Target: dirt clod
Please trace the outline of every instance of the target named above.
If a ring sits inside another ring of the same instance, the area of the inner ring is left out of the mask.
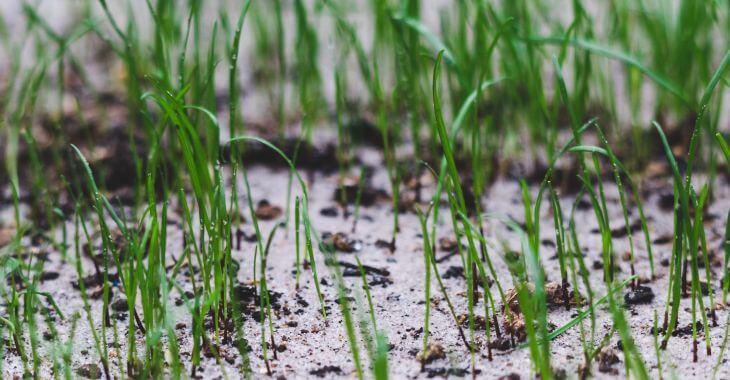
[[[618,375],[618,370],[612,365],[619,363],[620,359],[614,350],[609,348],[604,348],[597,354],[595,359],[598,363],[598,370],[603,373],[608,373],[612,375]]]
[[[355,239],[349,238],[347,234],[339,232],[334,234],[330,233],[323,233],[322,238],[325,244],[333,246],[337,251],[348,253],[351,253],[359,251],[362,249],[362,241]]]
[[[495,339],[494,339],[489,343],[489,347],[496,350],[501,351],[506,351],[512,349],[514,346],[513,342],[507,337],[506,336],[502,336]]]
[[[486,319],[482,316],[478,315],[474,315],[474,323],[475,329],[480,330],[486,330]],[[462,314],[457,317],[459,324],[465,327],[469,327],[469,318],[468,314]]]
[[[114,301],[111,306],[112,310],[119,312],[123,311],[127,311],[128,307],[126,298],[121,297]]]
[[[460,278],[464,278],[464,271],[463,267],[459,266],[450,266],[444,273],[442,276],[443,279]]]
[[[519,341],[523,341],[526,337],[525,324],[525,320],[523,315],[519,313],[514,313],[509,317],[505,317],[503,323],[505,332],[511,335],[516,337]]]
[[[416,355],[416,359],[422,363],[426,364],[432,362],[436,360],[445,358],[445,352],[443,346],[437,343],[429,343],[425,351],[421,351]]]
[[[337,208],[335,207],[325,207],[327,208],[322,208],[320,211],[320,215],[328,217],[337,217],[339,213]]]
[[[266,221],[273,220],[278,218],[283,214],[281,207],[276,206],[269,203],[269,201],[264,199],[259,202],[255,211],[255,214],[258,219]]]
[[[567,299],[570,306],[575,306],[576,301],[574,296],[568,285],[564,287],[562,284],[555,282],[549,282],[544,285],[544,289],[546,298],[546,302],[548,306],[553,307],[561,306],[565,304],[565,300]],[[507,308],[513,312],[520,313],[519,296],[517,288],[511,288],[506,293]],[[529,283],[525,285],[530,295],[534,294],[535,290],[535,284]]]
[[[654,294],[651,288],[643,285],[639,285],[634,288],[629,290],[624,296],[625,302],[630,305],[645,304],[650,303],[654,298]]]
[[[326,365],[314,370],[311,370],[309,373],[312,375],[319,377],[324,377],[330,374],[338,375],[342,375],[343,373],[342,369],[338,366],[330,365]]]
[[[456,251],[458,246],[458,243],[454,239],[447,237],[443,237],[439,239],[439,249],[443,252],[451,253]]]
[[[439,368],[430,368],[426,369],[426,375],[428,378],[441,377],[447,378],[456,377],[465,377],[469,372],[469,370],[464,368],[449,368],[441,367]],[[482,371],[478,370],[477,369],[476,374],[478,374]]]

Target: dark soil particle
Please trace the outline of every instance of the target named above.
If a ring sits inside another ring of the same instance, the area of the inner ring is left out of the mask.
[[[112,310],[119,312],[128,310],[127,300],[125,298],[121,297],[119,298],[113,302],[111,306]]]
[[[450,266],[444,273],[441,277],[445,279],[458,278],[464,278],[464,271],[463,267],[459,266]]]
[[[370,182],[370,174],[366,172],[363,179],[364,183],[360,184],[361,179],[359,177],[351,176],[340,178],[338,181],[338,187],[334,190],[332,198],[335,201],[339,203],[354,204],[358,199],[358,191],[360,191],[359,198],[360,205],[367,207],[373,206],[379,199],[388,199],[389,197],[386,191],[382,189],[375,189]]]
[[[671,235],[662,235],[653,240],[653,244],[662,245],[671,243],[673,240],[673,236]]]
[[[506,351],[512,349],[514,346],[513,342],[508,338],[504,336],[502,336],[493,340],[489,343],[489,347],[496,350],[501,351]],[[519,379],[519,376],[516,377]]]
[[[105,277],[101,274],[92,274],[84,277],[83,282],[85,286],[88,290],[93,287],[102,285]],[[109,274],[108,279],[113,282],[118,280],[118,276],[115,274]],[[79,282],[78,280],[76,281],[72,281],[72,286],[76,289],[80,289]]]
[[[302,295],[297,294],[296,296],[296,300],[297,304],[303,307],[308,307],[309,305],[309,304],[305,299],[300,296]]]
[[[391,242],[382,239],[378,239],[377,241],[376,239],[375,245],[377,248],[386,249],[391,249],[392,247],[392,246]]]
[[[650,303],[654,298],[654,294],[651,288],[647,286],[640,285],[632,289],[631,289],[624,295],[624,299],[626,303],[630,305],[645,304]]]
[[[355,302],[355,298],[350,296],[346,297],[344,297],[347,301],[348,303],[352,303]],[[342,299],[341,298],[337,298],[336,300],[335,298],[335,303],[339,304],[337,305],[341,304]]]
[[[58,272],[48,271],[41,273],[40,280],[43,281],[49,281],[57,279],[60,276]]]
[[[337,217],[339,214],[338,209],[335,207],[325,207],[327,208],[322,208],[320,211],[320,215],[328,217]]]
[[[509,373],[509,374],[498,377],[497,380],[520,380],[520,376],[518,374],[514,373]]]
[[[257,312],[260,302],[258,291],[255,286],[239,284],[234,289],[235,296],[240,303],[242,309],[241,311],[245,314],[252,315],[255,319],[260,317]],[[277,310],[281,309],[280,301],[282,297],[282,293],[270,290],[269,291],[269,301],[273,309]]]
[[[385,288],[394,283],[390,278],[390,272],[386,269],[375,268],[367,265],[362,265],[366,276],[372,276],[368,283],[369,286],[381,286]],[[342,276],[347,277],[361,277],[360,269],[355,265],[340,260],[339,265],[344,268],[342,271]]]
[[[660,194],[657,203],[660,208],[664,211],[670,211],[673,209],[674,205],[674,196],[673,192],[669,191],[665,191]]]
[[[367,265],[361,265],[366,274],[372,274],[382,276],[389,276],[390,272],[384,268],[378,268]],[[353,264],[343,261],[338,261],[340,266],[347,269],[358,270],[357,276],[359,276],[359,269],[357,265]]]
[[[371,287],[380,286],[384,288],[388,287],[389,285],[393,284],[393,282],[390,278],[386,277],[376,277],[376,278],[368,282],[368,285]]]
[[[458,251],[454,250],[456,251],[450,252],[436,259],[436,263],[442,263],[457,255],[458,253]]]
[[[309,374],[319,377],[324,377],[329,374],[343,375],[343,371],[342,370],[339,366],[330,365],[326,365],[314,370],[310,370]]]
[[[621,238],[627,236],[627,227],[623,225],[623,227],[616,228],[611,230],[611,233],[612,237],[617,238]],[[637,220],[629,225],[628,230],[629,232],[634,233],[640,230],[641,230],[642,226],[641,222]]]
[[[554,241],[548,239],[545,239],[541,240],[541,245],[546,246],[544,247],[549,247],[554,248],[556,245]]]
[[[671,335],[674,337],[686,337],[692,335],[693,325],[690,323],[682,327],[676,328],[673,330]],[[697,329],[698,334],[702,334],[704,332],[704,328],[701,321],[697,321],[695,325],[696,331]]]
[[[426,374],[428,378],[441,377],[447,378],[452,376],[457,377],[464,377],[470,373],[468,369],[460,368],[447,368],[442,367],[438,368],[426,368]],[[480,374],[481,370],[476,369],[475,374]]]

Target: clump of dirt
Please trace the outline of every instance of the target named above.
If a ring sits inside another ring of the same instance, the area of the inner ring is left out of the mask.
[[[563,285],[556,282],[549,282],[544,284],[544,290],[548,307],[557,307],[566,305],[566,300],[568,306],[576,306],[576,300],[568,284]],[[517,288],[511,288],[506,292],[505,296],[507,304],[503,305],[503,309],[506,313],[508,308],[512,313],[521,313]],[[527,283],[526,287],[530,295],[533,295],[535,291],[535,285],[532,283]],[[579,297],[582,303],[583,297]]]
[[[443,279],[460,278],[465,278],[464,273],[464,271],[463,267],[459,266],[449,266],[442,276]]]
[[[607,373],[617,377],[618,371],[613,365],[621,362],[617,354],[614,350],[610,348],[605,347],[596,355],[595,360],[598,364],[598,370],[602,373]]]
[[[366,169],[363,173],[363,179],[356,176],[349,175],[338,177],[338,186],[334,189],[332,199],[341,204],[354,204],[359,200],[361,206],[368,207],[372,206],[377,202],[381,200],[386,201],[391,200],[386,190],[375,188],[372,184],[373,169]]]
[[[513,314],[503,316],[503,327],[506,333],[511,336],[516,337],[519,341],[523,341],[526,339],[525,320],[525,316],[521,313],[511,313]]]
[[[445,352],[443,346],[437,343],[430,342],[425,351],[421,351],[416,355],[416,359],[423,364],[427,364],[432,362],[436,360],[445,358]]]
[[[500,351],[507,351],[512,349],[516,346],[514,340],[507,337],[503,335],[491,340],[488,345],[489,348]]]
[[[276,219],[280,217],[283,212],[281,207],[272,205],[268,200],[264,199],[258,202],[257,207],[254,212],[256,216],[259,220],[267,221]]]
[[[452,377],[465,377],[470,372],[469,369],[463,368],[456,368],[452,367],[448,368],[442,367],[437,368],[430,368],[426,369],[426,375],[428,378],[441,377],[447,378]],[[480,374],[481,370],[476,369],[475,374]]]
[[[630,305],[645,304],[651,303],[654,298],[654,294],[651,288],[647,286],[643,285],[638,285],[631,289],[624,295],[624,299],[626,304]]]
[[[671,335],[674,337],[684,337],[691,336],[693,331],[693,323],[689,323],[681,327],[676,328],[673,330]],[[701,321],[697,321],[694,325],[694,327],[699,335],[704,333],[704,328]],[[664,333],[663,329],[661,332]]]
[[[234,287],[234,294],[241,308],[241,312],[252,317],[257,321],[260,317],[259,308],[261,300],[258,289],[252,285],[239,284]],[[283,294],[280,292],[273,291],[269,289],[269,300],[271,308],[278,311],[282,308],[281,301]]]
[[[482,316],[478,315],[474,315],[474,325],[476,330],[486,330],[487,320]],[[469,327],[469,318],[468,314],[460,314],[457,318],[458,323],[464,327]]]
[[[340,232],[335,233],[323,232],[322,237],[323,243],[330,246],[335,248],[338,251],[346,253],[352,253],[357,252],[361,250],[363,245],[361,240],[357,239],[350,238],[346,233]]]
[[[340,376],[344,374],[342,370],[339,366],[331,365],[326,365],[319,368],[309,371],[309,374],[315,376],[320,377],[324,377],[330,375],[340,375]]]
[[[505,293],[506,303],[502,308],[503,312],[503,326],[505,331],[510,335],[515,337],[522,342],[526,338],[525,323],[525,318],[522,313],[519,301],[519,292],[517,288],[511,288]],[[547,308],[555,308],[563,306],[568,310],[572,307],[576,306],[576,299],[568,284],[563,285],[555,282],[548,282],[544,286]],[[535,293],[535,285],[532,283],[528,283],[524,285],[531,296]],[[584,302],[584,298],[579,295],[579,302]]]

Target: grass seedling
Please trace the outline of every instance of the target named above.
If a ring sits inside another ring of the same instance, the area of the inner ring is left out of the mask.
[[[293,161],[288,158],[281,150],[266,140],[252,136],[237,136],[228,141],[232,144],[241,141],[254,141],[260,143],[273,150],[278,155],[285,160],[291,171],[292,175],[294,175],[300,185],[303,195],[300,202],[302,219],[304,226],[305,246],[312,271],[314,283],[320,304],[323,317],[326,321],[327,315],[325,308],[324,301],[320,288],[312,241],[312,227],[308,217],[308,194],[306,184],[296,170]]]
[[[301,213],[300,208],[300,198],[296,196],[295,201],[295,241],[296,257],[295,262],[296,278],[295,285],[296,289],[299,289],[299,284],[301,272],[300,246],[300,224],[301,226],[300,217]]]
[[[351,231],[353,233],[355,233],[360,214],[360,210],[362,194],[365,185],[366,175],[365,171],[365,167],[361,167],[356,193],[354,204],[353,221]]]
[[[476,279],[472,281],[473,264],[479,268],[479,273],[485,293],[489,293],[485,272],[477,253],[472,231],[466,218],[467,210],[457,168],[441,110],[441,101],[438,87],[441,62],[444,54],[441,50],[436,59],[433,77],[433,93],[434,111],[439,137],[448,166],[449,179],[455,191],[456,197],[450,196],[450,203],[453,223],[456,231],[457,213],[461,216],[460,220],[468,243],[468,250],[464,264],[467,286],[467,295],[469,302],[469,320],[471,340],[470,348],[474,346],[474,316],[473,312],[474,298],[474,283]],[[475,359],[473,350],[471,350],[472,360],[472,373],[474,374]],[[484,313],[486,319],[489,313]],[[495,282],[499,280],[495,277]]]
[[[430,325],[431,293],[431,246],[428,237],[425,219],[421,211],[417,209],[417,213],[422,226],[423,240],[424,270],[425,275],[424,280],[424,300],[425,308],[423,334],[423,344],[422,353],[425,354],[428,348],[429,333]],[[425,363],[422,363],[422,368],[423,366]]]
[[[400,188],[400,173],[397,162],[394,149],[391,145],[390,129],[388,127],[386,112],[386,103],[381,85],[377,62],[374,62],[374,94],[377,111],[377,127],[382,137],[383,145],[383,154],[387,169],[391,188],[393,221],[392,235],[392,239],[390,243],[390,249],[393,253],[396,248],[396,239],[399,228],[398,218],[399,214]]]
[[[424,237],[424,250],[430,257],[428,260],[432,268],[441,292],[445,300],[463,343],[470,351],[474,350],[465,335],[461,324],[456,314],[455,309],[440,275],[437,268],[435,254],[431,244],[432,244],[430,239],[428,239],[429,235],[427,225],[427,221],[428,215],[423,215],[421,211],[417,209],[417,213],[421,226],[421,230]],[[486,331],[487,340],[489,341],[490,333],[490,325],[488,315],[485,318],[487,326]],[[491,355],[491,349],[488,345],[489,352]]]

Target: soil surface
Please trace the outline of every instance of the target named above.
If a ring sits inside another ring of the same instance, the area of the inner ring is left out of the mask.
[[[342,233],[355,240],[352,252],[338,252],[337,257],[347,277],[356,317],[368,312],[363,303],[360,278],[347,276],[356,256],[367,266],[378,326],[386,332],[390,343],[389,364],[393,378],[413,378],[470,376],[471,359],[436,285],[432,288],[431,341],[443,347],[445,355],[422,367],[416,356],[422,345],[424,302],[422,241],[417,216],[412,212],[402,212],[395,251],[391,252],[385,243],[392,238],[392,217],[387,178],[384,169],[375,169],[369,186],[386,194],[362,209],[355,234],[351,232],[353,216],[344,217],[342,209],[333,198],[339,176],[318,171],[301,171],[302,177],[308,179],[312,222],[319,234]],[[294,265],[295,259],[294,233],[292,227],[278,232],[273,242],[266,272],[273,299],[274,323],[278,352],[271,365],[275,377],[300,378],[317,376],[327,378],[352,377],[354,370],[333,280],[321,254],[317,254],[321,283],[329,318],[322,319],[310,269],[303,271],[300,290],[295,289]],[[663,203],[670,186],[669,181],[656,179],[644,183],[646,213],[653,242],[656,279],[645,284],[655,297],[648,297],[649,291],[624,289],[628,299],[627,313],[635,341],[653,375],[657,377],[652,329],[655,310],[661,321],[668,289],[667,260],[671,253],[672,216]],[[74,313],[82,314],[76,326],[73,360],[80,375],[91,371],[92,378],[98,361],[80,295],[74,285],[78,280],[72,259],[64,263],[60,253],[47,245],[35,245],[28,241],[27,248],[37,253],[47,253],[45,267],[46,279],[40,289],[51,293],[67,318],[54,321],[61,337],[68,335]],[[716,363],[727,314],[719,304],[717,312],[718,326],[711,327],[713,356],[707,356],[701,343],[698,362],[692,362],[692,340],[689,331],[689,298],[680,313],[679,332],[661,354],[665,373],[681,374],[682,378],[703,378],[708,376]],[[492,331],[493,359],[488,361],[484,331],[477,330],[476,338],[480,349],[475,355],[476,372],[485,379],[515,374],[522,378],[534,378],[527,349],[513,349],[508,341],[496,342]],[[591,208],[579,207],[576,214],[578,233],[595,294],[599,297],[604,295],[602,269],[595,269],[592,264],[601,260],[601,242]],[[288,172],[280,168],[255,166],[249,173],[254,204],[267,200],[271,206],[285,208]],[[499,222],[487,218],[484,228],[490,254],[504,289],[512,288],[512,281],[503,258],[506,252],[520,249],[518,235]],[[492,184],[482,202],[486,212],[511,218],[519,222],[524,220],[518,182],[504,177]],[[441,244],[437,251],[438,267],[458,314],[466,313],[465,283],[461,258],[444,251],[448,244]],[[576,377],[583,362],[578,326],[555,338],[551,346],[552,364],[571,378]],[[709,247],[714,255],[720,255],[725,215],[730,206],[730,188],[721,178],[715,200],[709,207],[706,228]],[[606,183],[616,253],[622,277],[629,276],[629,263],[621,258],[628,249],[628,237],[620,237],[624,224],[615,187]],[[543,206],[540,253],[549,281],[559,281],[551,213]],[[178,291],[169,296],[172,323],[176,326],[183,362],[190,357],[190,316]],[[207,357],[198,372],[204,379],[238,375],[241,360],[233,346],[223,346],[220,363]],[[233,251],[233,258],[241,263],[239,278],[242,292],[250,291],[255,243],[244,237],[254,235],[252,223],[243,222],[241,247]],[[624,376],[623,356],[615,335],[607,345],[610,350],[601,361],[592,363],[591,373],[598,378]],[[260,329],[255,312],[246,317],[246,335],[252,347],[252,368],[260,377],[266,373],[259,343]],[[179,217],[172,212],[168,234],[168,259],[171,266],[181,250],[182,235]],[[638,276],[649,277],[648,257],[641,232],[634,231],[635,266]],[[549,311],[549,324],[560,327],[574,317],[577,309],[557,307]],[[610,318],[604,306],[597,310],[596,344],[611,330]],[[22,373],[18,356],[9,351],[4,358],[4,377],[11,378]],[[453,239],[447,206],[442,203],[437,238]],[[364,164],[382,168],[381,155],[376,150],[362,149],[359,155]],[[129,326],[125,306],[113,315],[121,337]],[[90,299],[96,327],[101,325],[102,300]],[[423,177],[423,199],[429,199],[435,187],[432,178]],[[269,221],[260,221],[265,236],[282,220],[281,216]],[[183,291],[193,290],[184,273],[178,276]],[[125,297],[116,286],[113,290],[112,305]],[[721,365],[720,378],[730,377],[730,366]],[[92,262],[84,257],[85,274],[93,274]],[[718,279],[722,265],[710,268]],[[720,290],[719,280],[711,285],[717,294]],[[571,196],[563,196],[564,204],[572,204]],[[73,224],[69,222],[67,234],[73,236]],[[118,352],[125,353],[124,338]],[[143,345],[143,336],[138,333],[139,344]],[[50,377],[50,365],[43,372]],[[110,347],[114,359],[116,348]]]

